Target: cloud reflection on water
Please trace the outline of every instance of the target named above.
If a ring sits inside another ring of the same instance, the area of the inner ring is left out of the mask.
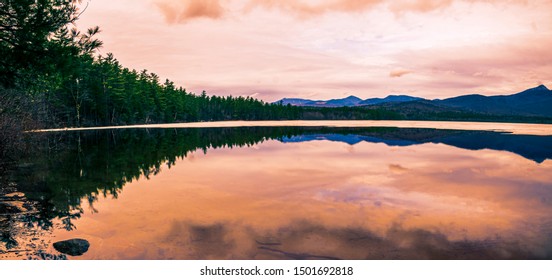
[[[87,237],[93,244],[85,258],[132,258],[223,259],[310,258],[331,257],[347,259],[487,258],[551,258],[552,207],[552,163],[548,160],[539,164],[511,153],[491,150],[469,151],[441,144],[426,144],[403,147],[388,146],[382,143],[361,142],[354,146],[355,153],[348,153],[345,143],[324,141],[285,143],[271,140],[251,148],[219,149],[205,154],[196,152],[190,157],[178,161],[170,170],[165,169],[150,180],[140,180],[128,184],[115,203],[109,199],[100,199],[95,205],[100,214],[86,215],[76,222],[76,232],[56,232],[57,240],[77,235]]]

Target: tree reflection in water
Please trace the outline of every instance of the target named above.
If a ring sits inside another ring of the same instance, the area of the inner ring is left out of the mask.
[[[170,169],[178,160],[186,157],[190,153],[201,149],[205,154],[211,149],[253,146],[270,139],[286,142],[300,142],[324,139],[354,144],[363,141],[386,144],[392,146],[405,146],[426,143],[441,143],[471,150],[490,149],[510,151],[537,162],[552,158],[552,137],[512,135],[493,132],[424,129],[373,128],[281,127],[255,127],[247,128],[173,129],[136,129],[51,133],[44,133],[37,139],[33,151],[27,151],[28,156],[20,158],[15,168],[9,171],[3,171],[0,195],[0,254],[22,255],[29,254],[34,257],[50,245],[41,236],[49,233],[55,227],[70,231],[75,228],[74,221],[87,211],[98,212],[94,205],[99,197],[111,197],[116,199],[126,184],[142,178],[148,179],[158,174],[164,164]],[[63,256],[42,255],[42,258],[63,258]]]

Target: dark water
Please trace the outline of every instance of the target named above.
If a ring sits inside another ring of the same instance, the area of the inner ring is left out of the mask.
[[[253,128],[114,130],[52,133],[42,133],[30,155],[20,159],[13,171],[1,173],[0,218],[0,259],[54,258],[105,259],[552,259],[552,137],[502,134],[497,132],[383,128],[315,128],[257,127]],[[53,249],[53,243],[74,238],[87,240],[91,247],[81,256],[71,256]]]

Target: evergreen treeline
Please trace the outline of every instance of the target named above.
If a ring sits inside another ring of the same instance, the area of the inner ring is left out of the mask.
[[[230,120],[264,120],[297,119],[301,117],[301,108],[267,103],[248,97],[230,97],[209,96],[205,93],[195,95],[167,80],[161,82],[157,74],[125,68],[110,54],[98,57],[95,52],[103,45],[95,36],[101,31],[97,26],[81,32],[72,27],[80,14],[78,7],[80,1],[70,0],[6,0],[0,2],[0,84],[0,153],[3,159],[8,157],[7,152],[22,146],[22,131],[40,127],[115,125],[146,123]]]
[[[248,97],[229,97],[209,96],[204,92],[200,95],[191,94],[181,87],[176,87],[173,82],[166,80],[162,83],[156,74],[144,70],[140,72],[123,67],[111,54],[94,58],[87,53],[74,58],[72,71],[58,77],[58,83],[48,91],[48,96],[41,97],[41,102],[45,102],[42,119],[49,119],[50,126],[77,126],[114,125],[144,123],[177,122],[235,120],[295,119],[299,117],[300,108],[270,104]]]
[[[101,31],[97,26],[82,33],[70,27],[78,18],[79,13],[76,1],[50,0],[23,0],[21,1],[1,1],[0,6],[0,53],[3,57],[0,67],[0,82],[2,89],[2,99],[11,99],[6,90],[16,91],[24,99],[20,106],[33,115],[36,123],[43,127],[112,125],[146,123],[233,120],[296,119],[300,117],[300,108],[270,104],[248,97],[227,97],[209,96],[204,92],[200,95],[195,95],[167,80],[161,82],[157,74],[125,68],[110,53],[103,57],[95,55],[97,49],[102,46],[102,42],[94,38]],[[22,118],[12,115],[12,119],[17,120]]]

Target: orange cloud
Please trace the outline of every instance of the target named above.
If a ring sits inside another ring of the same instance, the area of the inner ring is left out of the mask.
[[[399,164],[389,164],[388,169],[393,173],[399,174],[408,171],[408,168],[406,168]]]
[[[454,1],[450,0],[407,0],[405,1],[397,1],[393,3],[390,7],[391,10],[395,12],[411,11],[422,12],[427,12],[443,8],[449,6]]]
[[[217,19],[222,17],[224,13],[224,10],[219,0],[182,0],[178,1],[160,0],[155,0],[154,3],[161,11],[168,23],[184,23],[191,19],[200,18],[206,18]]]
[[[401,69],[394,69],[396,70],[392,70],[389,74],[389,76],[395,78],[400,77],[407,74],[412,73],[412,71],[411,70]]]
[[[400,0],[396,1],[380,0],[321,0],[317,1],[301,0],[249,0],[243,7],[246,13],[256,8],[260,8],[272,10],[274,9],[303,18],[308,18],[334,12],[349,13],[359,13],[364,12],[378,6],[383,6],[397,14],[408,12],[413,12],[424,13],[449,7],[456,2],[480,3],[515,4],[527,4],[527,0],[505,0],[501,1],[493,0]],[[225,8],[235,5],[240,6],[243,2],[232,0],[220,1],[222,0],[152,0],[161,11],[169,23],[184,23],[191,19],[202,18],[207,18],[216,19],[221,18],[227,11]]]
[[[414,68],[419,75],[431,80],[431,86],[435,88],[456,88],[458,92],[478,92],[482,89],[489,88],[495,88],[494,93],[514,93],[529,87],[550,83],[549,73],[552,69],[552,65],[548,62],[552,60],[552,53],[547,46],[552,45],[552,39],[546,38],[541,39],[539,44],[533,44],[534,36],[518,36],[516,42],[488,44],[483,48],[477,45],[443,49],[436,48],[422,51],[408,51],[395,57],[400,61],[408,61],[410,66]],[[390,77],[400,77],[400,70],[390,72]]]
[[[384,2],[383,0],[345,0],[319,1],[315,3],[305,1],[285,0],[251,0],[248,5],[246,10],[249,10],[253,8],[260,7],[271,9],[279,9],[296,15],[300,17],[307,17],[320,15],[329,12],[361,12],[373,7]]]
[[[486,3],[500,5],[512,4],[519,5],[527,5],[529,1],[525,0],[460,0],[401,0],[397,1],[390,2],[388,8],[393,12],[397,13],[410,12],[417,12],[424,13],[442,9],[446,8],[453,5],[455,3]]]
[[[395,1],[381,0],[322,0],[316,2],[305,0],[250,0],[246,10],[257,7],[261,7],[271,9],[277,9],[294,14],[300,17],[305,17],[316,16],[331,12],[356,13],[364,12],[379,5],[383,5],[390,10],[396,13],[411,12],[415,12],[424,13],[449,7],[456,2],[480,3],[513,4],[527,4],[527,0],[504,0],[500,1],[496,0],[399,0]]]

